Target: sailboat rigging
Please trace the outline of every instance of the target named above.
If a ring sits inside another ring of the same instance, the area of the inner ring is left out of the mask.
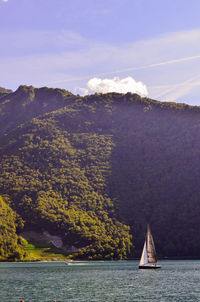
[[[156,269],[161,268],[161,264],[160,266],[157,262],[157,259],[154,242],[153,239],[150,229],[149,224],[147,227],[147,232],[144,245],[142,254],[139,265],[139,269]]]

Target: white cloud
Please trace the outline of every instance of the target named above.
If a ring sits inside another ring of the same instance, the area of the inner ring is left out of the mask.
[[[1,0],[4,2],[8,2],[8,0]]]
[[[75,33],[71,32],[41,31],[30,32],[25,30],[18,32],[6,32],[0,31],[1,38],[0,61],[1,70],[0,79],[1,85],[13,88],[22,83],[31,84],[38,86],[48,85],[49,86],[65,88],[74,92],[75,87],[85,87],[88,80],[94,78],[107,78],[119,76],[124,79],[129,76],[135,78],[141,79],[148,87],[149,97],[164,100],[174,100],[187,94],[198,88],[198,81],[192,78],[199,74],[200,66],[200,29],[193,30],[166,34],[152,39],[117,45],[102,43],[95,41],[89,41]],[[88,94],[87,88],[83,88],[81,94]],[[193,79],[188,84],[188,80]],[[7,41],[9,41],[9,48]]]
[[[63,74],[63,80],[56,81],[57,84],[69,83],[75,81],[82,83],[86,80],[93,77],[108,77],[112,75],[117,76],[121,74],[124,76],[130,75],[140,77],[148,85],[149,97],[162,100],[174,101],[198,88],[198,82],[194,80],[194,75],[199,74],[200,62],[200,29],[196,29],[188,31],[169,33],[153,39],[131,43],[117,47],[113,45],[93,43],[93,45],[88,43],[88,49],[83,49],[79,54],[77,53],[69,56],[72,64],[75,59],[81,71],[81,76],[75,77],[65,77]],[[188,80],[193,79],[188,84]],[[96,71],[95,73],[90,70]]]
[[[78,88],[75,90],[80,91],[81,95],[83,95],[84,96],[89,94],[89,90],[86,88]]]
[[[147,96],[148,94],[147,87],[142,82],[138,82],[134,79],[132,77],[128,77],[121,79],[117,77],[115,77],[111,79],[107,79],[93,78],[88,81],[87,84],[88,89],[93,92],[104,93],[114,92],[123,93],[131,92],[132,93],[136,93],[142,96]]]

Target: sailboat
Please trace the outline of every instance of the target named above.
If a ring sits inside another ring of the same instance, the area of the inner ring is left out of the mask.
[[[142,254],[139,265],[139,269],[156,269],[161,268],[161,265],[158,264],[156,254],[155,247],[152,235],[150,229],[149,224],[147,227],[147,234],[146,236]]]

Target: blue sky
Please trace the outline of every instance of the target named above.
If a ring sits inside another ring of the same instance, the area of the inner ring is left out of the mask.
[[[155,99],[183,102],[190,104],[200,105],[200,20],[199,16],[200,6],[200,0],[105,0],[0,0],[0,86],[15,89],[21,84],[33,85],[37,87],[45,86],[65,88],[75,93],[79,93],[87,88],[87,83],[91,78],[111,79],[115,77],[123,78],[132,77],[137,82],[141,81],[148,90],[148,96]]]

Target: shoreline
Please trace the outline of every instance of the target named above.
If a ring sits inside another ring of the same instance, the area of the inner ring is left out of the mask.
[[[67,260],[69,259],[63,260],[34,260],[16,261],[10,261],[6,260],[4,261],[0,261],[0,263],[64,263],[68,262],[67,263],[90,262],[97,262],[101,263],[105,262],[123,262],[134,261],[138,261],[141,259],[139,258],[130,258],[132,259],[116,260],[86,260],[88,259],[82,260]],[[162,257],[157,260],[159,261],[163,261],[168,260],[170,261],[177,260],[175,261],[198,260],[196,261],[200,260],[200,257]]]

